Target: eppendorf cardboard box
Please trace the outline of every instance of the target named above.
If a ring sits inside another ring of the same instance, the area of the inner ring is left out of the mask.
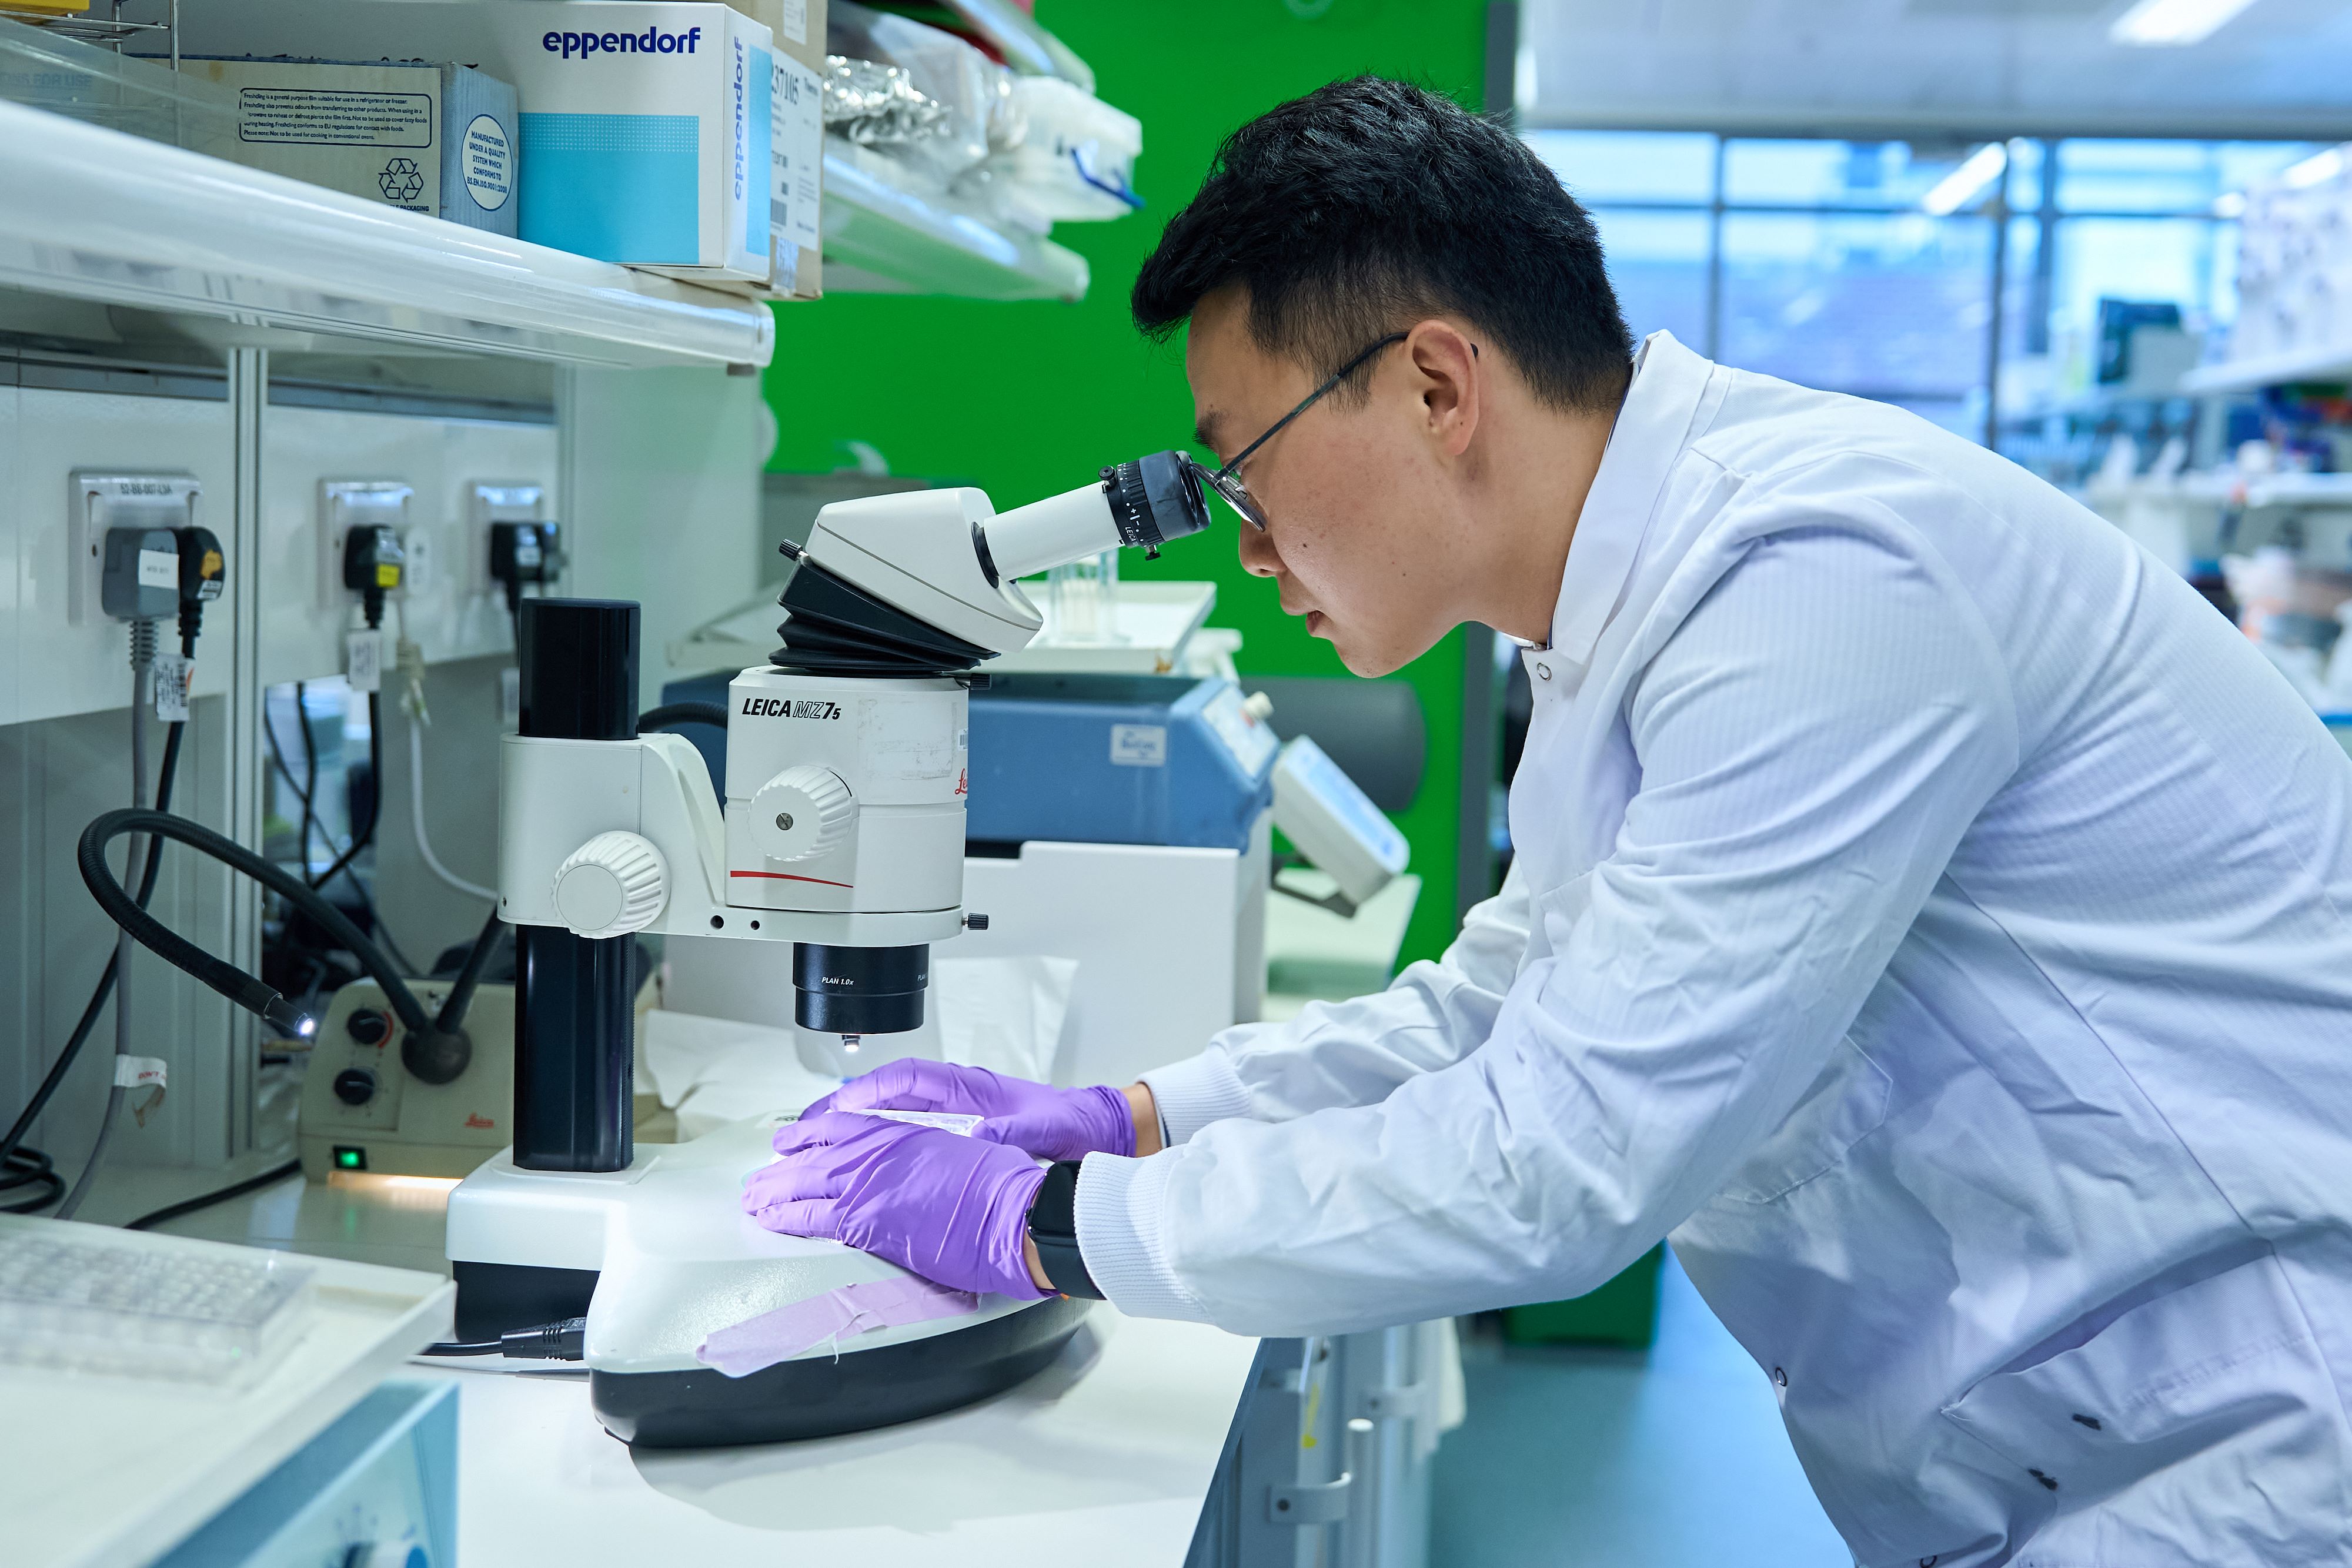
[[[826,0],[728,0],[733,5],[770,28],[773,51],[771,207],[772,276],[766,291],[778,298],[813,300],[822,295],[821,234],[823,144],[821,83],[826,40]]]
[[[235,93],[237,143],[222,153],[253,167],[509,236],[517,235],[517,99],[515,88],[471,67],[418,61],[353,63],[293,59],[183,58],[183,73],[203,78]]]
[[[525,240],[696,281],[765,286],[773,272],[770,238],[773,66],[769,28],[717,0],[542,0],[489,7],[520,97],[520,235]]]

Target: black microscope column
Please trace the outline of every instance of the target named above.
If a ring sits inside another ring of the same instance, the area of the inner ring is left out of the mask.
[[[514,1160],[519,1167],[541,1170],[612,1171],[625,1168],[633,1158],[634,939],[585,939],[558,926],[517,926]],[[628,601],[529,598],[520,607],[520,736],[618,742],[635,736],[640,607]]]

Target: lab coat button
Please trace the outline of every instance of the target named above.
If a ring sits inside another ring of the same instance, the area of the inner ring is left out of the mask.
[[[1772,1378],[1774,1382],[1780,1388],[1786,1389],[1789,1385],[1789,1379],[1784,1370],[1776,1366],[1772,1371]]]
[[[1538,676],[1545,681],[1553,679],[1550,666],[1547,664],[1539,662],[1534,666]]]
[[[1920,1560],[1919,1568],[1934,1568],[1939,1559],[1939,1554],[1928,1556]]]

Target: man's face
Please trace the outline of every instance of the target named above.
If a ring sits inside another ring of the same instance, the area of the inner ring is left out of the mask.
[[[1446,478],[1432,456],[1429,420],[1408,342],[1381,351],[1349,380],[1371,394],[1362,402],[1328,394],[1251,455],[1238,473],[1269,520],[1265,532],[1239,524],[1239,555],[1245,570],[1276,580],[1285,612],[1304,617],[1310,634],[1329,641],[1349,670],[1364,677],[1388,674],[1426,651],[1459,621],[1444,545],[1451,531]],[[1232,287],[1203,298],[1192,319],[1185,361],[1202,441],[1222,461],[1229,460],[1298,403],[1339,365],[1313,369],[1265,351],[1249,337],[1244,293]]]

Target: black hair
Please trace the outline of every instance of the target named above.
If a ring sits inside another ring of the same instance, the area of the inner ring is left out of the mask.
[[[1367,76],[1334,83],[1265,113],[1225,139],[1197,196],[1171,221],[1131,291],[1131,312],[1139,331],[1163,340],[1188,319],[1204,296],[1234,282],[1247,288],[1250,334],[1263,350],[1303,362],[1319,380],[1378,338],[1435,314],[1454,313],[1475,324],[1518,369],[1540,401],[1566,411],[1614,410],[1629,380],[1632,345],[1590,216],[1529,148],[1503,126],[1412,84]]]

